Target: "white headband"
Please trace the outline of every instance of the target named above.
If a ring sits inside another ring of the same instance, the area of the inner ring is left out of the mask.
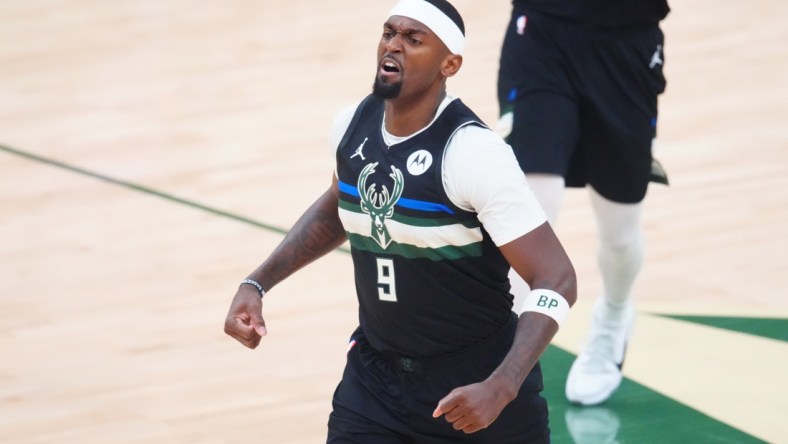
[[[465,38],[457,24],[439,9],[427,1],[421,0],[400,0],[393,8],[389,15],[392,16],[396,15],[410,18],[418,21],[424,24],[438,36],[452,53],[461,55],[463,51]]]

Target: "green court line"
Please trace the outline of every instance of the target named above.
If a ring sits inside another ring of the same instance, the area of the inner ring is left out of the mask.
[[[541,359],[545,389],[542,395],[547,399],[550,417],[551,438],[554,444],[572,444],[632,443],[643,444],[684,443],[735,444],[762,443],[766,442],[719,421],[631,380],[625,378],[620,387],[608,401],[598,406],[590,407],[580,407],[570,404],[563,394],[569,367],[576,356],[556,346],[550,345]]]
[[[0,151],[4,151],[28,159],[86,176],[126,188],[162,198],[169,201],[200,210],[222,217],[244,223],[276,233],[286,235],[288,231],[284,229],[257,221],[246,217],[201,204],[197,202],[182,198],[141,185],[120,179],[115,178],[99,173],[27,152],[15,149],[4,145],[0,145]],[[341,246],[338,250],[348,253],[350,252],[345,248]]]
[[[788,319],[784,318],[765,318],[743,317],[701,316],[657,314],[656,316],[689,322],[753,335],[788,342]]]

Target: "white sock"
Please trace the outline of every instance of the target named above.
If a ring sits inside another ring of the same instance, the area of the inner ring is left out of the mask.
[[[626,309],[633,305],[631,294],[634,283],[643,263],[645,251],[645,244],[642,227],[640,225],[641,203],[631,204],[625,204],[614,202],[604,198],[591,188],[591,203],[597,219],[599,237],[598,262],[603,282],[603,298],[606,316],[611,320],[623,317],[626,313]]]

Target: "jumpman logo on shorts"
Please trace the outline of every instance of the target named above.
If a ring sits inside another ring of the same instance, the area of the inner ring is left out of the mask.
[[[651,60],[648,67],[652,69],[658,65],[663,65],[663,61],[661,57],[662,49],[662,45],[657,45],[656,49],[651,58]]]

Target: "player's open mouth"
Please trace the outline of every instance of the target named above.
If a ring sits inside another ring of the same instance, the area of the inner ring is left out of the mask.
[[[399,68],[393,63],[388,61],[384,61],[386,62],[383,62],[382,67],[383,71],[389,73],[397,73],[399,72]]]
[[[384,58],[381,62],[379,68],[379,74],[383,77],[389,77],[397,75],[401,73],[401,66],[395,61],[389,58]]]

